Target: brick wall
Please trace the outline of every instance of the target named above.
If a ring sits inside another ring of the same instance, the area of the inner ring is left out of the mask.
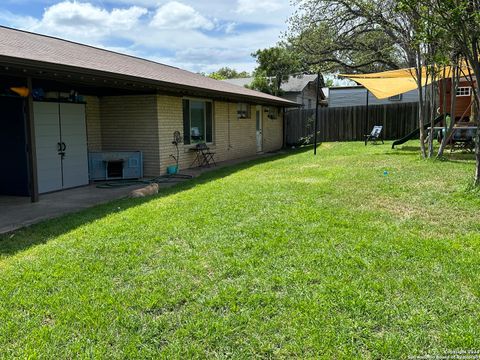
[[[157,114],[157,106],[156,95],[136,95],[134,96],[127,96],[101,97],[100,102],[102,150],[106,151],[125,150],[139,150],[143,152],[144,162],[144,176],[158,176],[160,172],[159,133],[159,126]]]
[[[211,150],[216,153],[215,160],[221,161],[256,155],[256,127],[255,116],[256,106],[252,105],[250,119],[237,119],[237,102],[230,102],[214,101],[213,106],[214,121],[213,125],[214,137],[214,144],[210,145]],[[180,131],[183,140],[183,119],[182,98],[178,97],[159,95],[157,104],[160,138],[160,168],[162,173],[166,172],[166,167],[176,163],[169,155],[177,153],[172,143],[174,131]],[[280,113],[277,119],[268,119],[262,107],[264,146],[264,151],[272,151],[280,149],[283,143],[283,123]],[[179,169],[189,168],[195,158],[195,154],[190,150],[191,146],[180,144]]]
[[[283,144],[283,121],[281,109],[277,109],[277,117],[273,119],[267,117],[267,113],[263,112],[263,151],[266,152],[273,151],[277,150],[281,148]]]
[[[89,151],[101,150],[105,151],[126,150],[141,150],[144,155],[144,176],[157,176],[166,172],[167,166],[175,164],[174,159],[169,155],[176,155],[176,149],[172,143],[174,131],[180,131],[183,140],[183,120],[182,97],[162,95],[143,96],[90,97],[86,97],[87,105],[87,119],[88,147]],[[250,118],[244,119],[237,119],[237,102],[213,101],[213,108],[214,121],[213,125],[214,137],[214,144],[210,145],[212,151],[216,152],[215,161],[222,161],[255,155],[257,151],[256,144],[256,105],[251,105]],[[263,132],[263,151],[274,151],[282,148],[283,124],[280,112],[278,119],[269,119],[262,106]],[[180,169],[190,168],[195,157],[195,153],[190,150],[192,146],[180,145]]]
[[[97,151],[102,150],[101,123],[100,108],[100,102],[98,97],[94,96],[85,96],[86,104],[86,116],[87,138],[87,145],[88,151]]]

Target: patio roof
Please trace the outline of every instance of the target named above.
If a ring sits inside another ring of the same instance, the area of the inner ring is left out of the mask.
[[[168,89],[182,91],[199,91],[226,98],[230,98],[295,108],[298,104],[278,97],[233,85],[171,66],[140,58],[52,37],[0,26],[0,64],[4,66],[11,65],[24,66],[30,68],[56,70],[79,74],[88,74],[143,83],[155,86],[160,90]]]

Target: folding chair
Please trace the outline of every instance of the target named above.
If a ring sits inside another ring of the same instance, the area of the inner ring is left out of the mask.
[[[202,159],[200,166],[210,166],[210,164],[212,164],[216,167],[215,159],[214,161],[215,152],[210,151],[209,147],[204,143],[198,143],[196,147],[197,152],[201,155],[201,161]]]
[[[384,144],[383,138],[381,134],[382,132],[383,126],[374,126],[370,134],[369,135],[365,135],[365,146],[367,146],[368,141],[372,141],[375,145],[377,141],[380,140],[382,141],[382,144]]]

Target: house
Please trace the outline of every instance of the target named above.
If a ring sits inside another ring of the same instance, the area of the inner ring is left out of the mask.
[[[316,105],[316,85],[317,75],[311,75],[306,74],[298,76],[290,76],[288,80],[281,84],[282,93],[279,97],[297,103],[302,104],[302,108],[307,109],[314,109]],[[222,81],[243,87],[251,84],[254,78],[252,77],[245,78],[227,79]],[[319,97],[321,106],[325,106],[325,96],[321,90]]]
[[[354,85],[356,86],[346,86],[330,87],[327,94],[328,100],[328,107],[334,107],[332,108],[342,107],[365,106],[367,102],[367,89],[363,86]],[[378,99],[368,91],[368,101],[369,105],[383,105],[399,103],[406,103],[417,102],[419,101],[418,92],[416,89],[408,92],[385,99]]]
[[[194,166],[196,143],[206,143],[215,154],[215,161],[229,160],[281,149],[284,140],[282,112],[285,107],[298,106],[294,102],[208,78],[177,68],[139,58],[38,34],[0,27],[0,105],[3,113],[0,119],[0,150],[3,155],[3,164],[0,176],[0,195],[30,196],[34,202],[38,200],[38,194],[86,185],[94,179],[155,177],[165,173],[168,166],[176,163],[171,154],[176,154],[176,149],[172,142],[177,131],[181,137],[179,164],[181,169]]]

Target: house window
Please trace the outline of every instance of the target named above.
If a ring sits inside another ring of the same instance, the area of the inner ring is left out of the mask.
[[[211,101],[192,99],[183,99],[184,140],[184,144],[211,143],[213,140],[213,124],[212,103]]]
[[[459,87],[457,90],[457,96],[461,97],[464,96],[471,96],[471,87]]]
[[[312,109],[312,99],[308,99],[308,109]]]
[[[239,119],[243,119],[250,118],[250,105],[245,103],[238,103],[237,108],[237,116]]]
[[[390,102],[391,101],[401,101],[402,99],[402,94],[397,94],[399,95],[392,96],[388,98]]]

